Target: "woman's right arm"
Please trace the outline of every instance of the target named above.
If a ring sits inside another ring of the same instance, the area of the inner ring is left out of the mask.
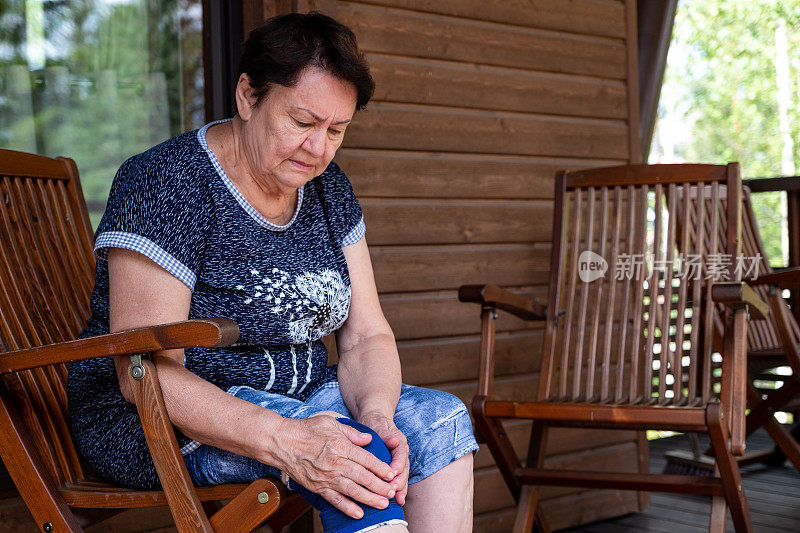
[[[183,365],[184,350],[169,350],[153,353],[167,411],[173,424],[189,438],[281,468],[300,484],[325,498],[342,511],[354,517],[361,517],[361,508],[348,498],[352,498],[375,507],[386,507],[391,488],[385,480],[392,479],[391,468],[361,447],[369,441],[369,436],[325,416],[299,420],[285,419],[273,411],[234,397],[185,369]],[[188,319],[191,296],[190,288],[144,255],[126,249],[110,248],[108,253],[110,293],[110,332],[140,327],[181,321]],[[128,357],[117,357],[115,362],[122,392],[128,401],[133,401],[127,378]]]

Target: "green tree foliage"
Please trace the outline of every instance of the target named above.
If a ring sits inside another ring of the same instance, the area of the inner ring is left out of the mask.
[[[199,0],[0,0],[0,147],[35,152],[51,156],[67,155],[76,159],[94,223],[98,221],[116,169],[127,158],[181,132],[202,124],[203,116],[201,13]],[[37,64],[36,55],[45,60]],[[37,9],[42,22],[37,24]]]
[[[778,91],[776,79],[776,30],[781,19],[785,21],[788,45],[790,98],[789,115],[795,169],[800,169],[800,0],[682,0],[678,6],[659,112],[659,126],[650,160],[671,159],[682,161],[716,162],[740,161],[745,178],[782,176],[781,156],[784,145],[779,132],[778,107]],[[767,252],[773,264],[782,264],[781,239],[781,197],[779,193],[754,194],[754,205]],[[664,153],[664,144],[674,144],[673,148]]]

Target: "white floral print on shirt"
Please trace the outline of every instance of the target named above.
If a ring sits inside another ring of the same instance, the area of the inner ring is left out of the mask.
[[[251,270],[251,275],[257,279],[252,292],[243,302],[249,305],[255,298],[263,298],[271,305],[270,309],[271,313],[288,315],[288,334],[292,343],[299,344],[315,341],[340,328],[348,317],[351,291],[338,272],[328,269],[318,272],[304,272],[295,276],[281,269],[273,268],[269,274],[263,275],[256,269]],[[236,288],[245,289],[241,285]]]

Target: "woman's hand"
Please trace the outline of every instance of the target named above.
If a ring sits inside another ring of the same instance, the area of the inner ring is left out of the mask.
[[[307,489],[321,496],[347,515],[357,519],[363,517],[363,511],[353,500],[378,508],[387,508],[388,500],[396,493],[388,482],[396,477],[391,467],[361,447],[369,443],[372,437],[368,434],[338,422],[331,416],[314,416],[306,419],[284,419],[276,434],[280,436],[279,452],[274,462],[294,480]]]
[[[395,492],[396,499],[400,506],[404,505],[407,492],[410,465],[409,458],[409,447],[405,435],[397,428],[392,419],[380,413],[372,412],[363,415],[359,418],[359,422],[373,429],[381,438],[391,453],[392,459],[390,466],[396,474],[390,483]]]

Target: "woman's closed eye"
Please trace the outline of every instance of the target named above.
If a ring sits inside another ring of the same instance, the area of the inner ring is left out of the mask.
[[[312,125],[313,124],[300,121],[301,120],[294,119],[294,120],[298,126],[304,128],[312,126]]]

